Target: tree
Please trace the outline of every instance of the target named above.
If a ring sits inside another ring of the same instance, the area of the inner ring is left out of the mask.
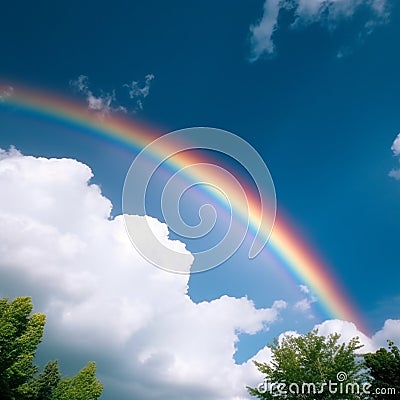
[[[45,315],[39,313],[31,314],[33,307],[30,297],[19,297],[11,302],[7,299],[0,299],[0,400],[97,400],[101,395],[103,386],[96,378],[96,366],[95,362],[89,362],[75,377],[62,379],[57,361],[50,361],[45,367],[42,373],[38,373],[38,367],[33,364],[37,348],[42,339],[45,322]]]
[[[20,390],[24,383],[32,379],[37,370],[33,363],[37,347],[41,341],[45,322],[45,315],[37,313],[30,316],[33,306],[29,297],[20,297],[11,302],[6,299],[0,299],[0,399],[5,400],[12,400],[21,398]]]
[[[90,362],[74,377],[65,379],[55,388],[52,400],[96,400],[102,394],[103,386],[96,378],[96,366],[94,362]]]
[[[375,399],[392,399],[399,398],[400,394],[400,350],[392,341],[388,341],[389,349],[381,348],[374,353],[367,354],[364,356],[366,365],[370,373],[372,386],[371,391]],[[395,393],[392,392],[394,388]]]
[[[20,392],[24,393],[26,399],[33,400],[53,400],[53,392],[60,382],[61,380],[61,375],[59,370],[58,361],[50,361],[45,367],[42,373],[39,374],[29,381],[21,388]]]
[[[357,337],[352,339],[348,344],[339,344],[340,334],[332,334],[326,337],[317,335],[319,331],[315,330],[305,335],[286,335],[281,341],[275,340],[273,344],[269,346],[272,352],[272,359],[270,363],[255,362],[256,368],[265,375],[264,382],[255,388],[247,387],[250,394],[261,399],[359,399],[364,397],[363,384],[362,364],[355,352],[362,347]]]

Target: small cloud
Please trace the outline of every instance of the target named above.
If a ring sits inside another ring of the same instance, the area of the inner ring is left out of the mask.
[[[121,105],[117,99],[116,90],[114,89],[110,92],[106,92],[102,90],[98,90],[96,94],[89,86],[89,78],[85,75],[81,75],[75,80],[70,81],[71,86],[80,93],[85,95],[89,110],[96,112],[102,116],[109,114],[112,112],[120,112],[125,113],[132,112],[134,113],[143,109],[143,100],[149,95],[151,82],[154,78],[154,75],[149,74],[145,76],[144,85],[137,81],[132,81],[131,84],[123,84],[122,88],[129,87],[129,99],[135,102],[133,107],[129,105]]]
[[[311,305],[317,301],[317,298],[313,295],[308,286],[302,284],[298,286],[300,287],[299,288],[302,293],[306,295],[306,297],[296,302],[293,307],[294,309],[303,313],[307,313],[308,318],[314,318],[314,316],[311,311]]]
[[[274,34],[279,28],[279,23],[278,19],[281,9],[293,12],[294,21],[290,27],[299,29],[306,27],[314,23],[319,23],[326,29],[332,31],[338,28],[339,23],[346,20],[349,21],[362,9],[368,10],[368,17],[358,35],[358,39],[371,34],[376,27],[385,23],[389,20],[388,0],[338,0],[334,1],[328,0],[264,0],[263,14],[260,20],[254,25],[250,26],[250,61],[253,62],[258,60],[262,56],[271,56],[275,50]],[[341,51],[336,54],[338,58],[343,57],[345,53]]]
[[[393,169],[389,172],[388,176],[397,180],[400,180],[400,169]]]
[[[302,293],[309,294],[310,292],[309,288],[305,285],[301,284],[302,285],[299,285],[300,290]]]
[[[89,109],[96,111],[98,111],[103,114],[108,114],[111,112],[121,112],[126,113],[127,109],[120,105],[116,105],[116,99],[115,92],[114,90],[110,93],[102,93],[96,97],[90,92],[87,97],[88,105]]]
[[[76,80],[72,80],[70,81],[70,85],[75,87],[78,91],[85,93],[86,93],[89,91],[88,84],[88,77],[84,75],[80,75]]]
[[[393,153],[395,156],[399,156],[400,154],[400,132],[395,139],[391,147],[391,149]]]
[[[264,9],[262,18],[258,23],[250,27],[250,31],[251,35],[250,39],[251,45],[251,52],[250,61],[253,62],[259,59],[263,55],[268,54],[270,55],[274,53],[275,46],[273,39],[273,35],[277,27],[279,11],[281,7],[280,0],[266,0],[264,3]]]
[[[3,88],[0,88],[0,102],[4,102],[7,99],[12,96],[14,92],[14,88],[11,86],[7,86]]]
[[[392,144],[391,149],[393,153],[394,157],[398,157],[398,161],[400,162],[400,132],[395,139]],[[400,169],[393,169],[389,172],[388,176],[397,180],[400,180]]]
[[[300,311],[302,312],[306,312],[310,310],[311,308],[311,303],[310,299],[305,298],[297,302],[294,306],[295,309]]]
[[[79,92],[85,94],[87,103],[89,109],[96,112],[102,116],[106,115],[114,111],[126,112],[126,109],[116,104],[116,98],[114,90],[110,93],[101,91],[96,96],[89,87],[89,81],[88,77],[84,75],[80,75],[76,80],[71,80],[69,84]]]
[[[136,107],[139,111],[143,109],[143,100],[149,95],[151,83],[155,77],[153,74],[147,74],[145,77],[145,81],[142,85],[137,81],[133,81],[129,84],[124,84],[123,86],[129,89],[129,97],[136,102]]]

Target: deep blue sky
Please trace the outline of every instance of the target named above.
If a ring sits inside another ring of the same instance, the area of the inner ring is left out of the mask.
[[[371,328],[378,329],[386,318],[399,318],[400,303],[398,257],[400,183],[388,177],[388,172],[397,165],[390,148],[399,130],[400,55],[398,49],[400,6],[393,1],[388,23],[377,25],[371,34],[358,37],[358,29],[365,21],[363,9],[351,20],[339,21],[334,29],[328,29],[317,21],[304,27],[290,28],[291,13],[280,13],[280,27],[274,35],[275,52],[250,63],[250,26],[262,18],[263,1],[224,0],[218,1],[152,1],[128,2],[78,1],[8,3],[2,5],[0,78],[3,82],[26,84],[82,99],[81,94],[74,92],[68,82],[82,74],[88,76],[93,90],[109,92],[127,82],[144,79],[145,74],[154,74],[151,91],[137,117],[157,127],[161,133],[192,126],[213,126],[231,131],[244,138],[256,148],[268,164],[276,186],[278,207],[287,213],[312,246],[327,260],[366,318]],[[92,167],[105,193],[119,209],[122,180],[133,155],[118,156],[119,149],[106,149],[104,145],[70,137],[67,128],[54,139],[46,122],[2,110],[1,115],[0,147],[6,148],[13,143],[26,154],[76,157]],[[195,299],[212,298],[224,293],[243,294],[238,282],[222,285],[227,270],[223,268],[192,278],[191,292]],[[251,294],[259,305],[263,305],[264,287],[257,285],[258,278],[248,278],[247,288],[254,286]],[[41,134],[27,135],[27,126]],[[344,57],[337,57],[338,52],[344,49]],[[105,153],[110,161],[105,163]]]

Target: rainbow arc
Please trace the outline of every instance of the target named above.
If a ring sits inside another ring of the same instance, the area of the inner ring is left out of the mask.
[[[65,98],[38,90],[16,86],[11,94],[3,99],[0,105],[10,105],[37,115],[41,117],[54,120],[62,124],[71,126],[81,130],[87,135],[91,135],[107,142],[139,152],[148,144],[159,136],[152,128],[123,117],[110,115],[102,119],[89,112],[83,105]],[[323,307],[330,317],[350,321],[356,324],[358,328],[365,331],[365,327],[358,312],[330,269],[317,255],[296,231],[295,227],[278,212],[273,230],[269,238],[269,242],[263,252],[269,252],[273,254],[299,283],[306,284],[316,296]],[[250,213],[248,221],[252,232],[256,232],[258,228],[260,217],[258,201],[254,196],[249,196],[249,203]],[[173,169],[194,162],[193,158],[187,159],[183,156],[174,161],[166,161],[176,163],[167,167]],[[162,154],[153,154],[154,157],[163,158]],[[239,205],[233,201],[234,207],[239,207]],[[269,235],[269,231],[264,234]]]

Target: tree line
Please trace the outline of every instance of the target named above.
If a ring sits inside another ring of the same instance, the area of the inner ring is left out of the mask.
[[[304,335],[287,335],[269,345],[272,355],[270,362],[261,362],[255,361],[255,365],[265,378],[255,387],[246,387],[250,395],[261,399],[310,400],[352,399],[379,400],[400,400],[400,349],[392,342],[388,341],[388,348],[381,348],[374,353],[360,354],[361,345],[358,336],[346,343],[341,342],[339,333],[321,337],[315,330]],[[41,343],[46,319],[45,315],[40,313],[32,313],[33,305],[30,297],[18,297],[11,301],[6,298],[0,298],[0,400],[97,400],[101,395],[104,386],[96,377],[96,362],[90,362],[73,377],[62,377],[57,361],[49,361],[41,371],[34,363],[37,347]]]

